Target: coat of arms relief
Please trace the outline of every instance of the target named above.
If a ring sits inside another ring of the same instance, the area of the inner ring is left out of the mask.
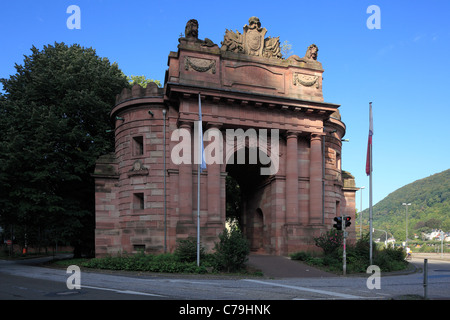
[[[269,58],[281,59],[282,57],[279,38],[270,38],[264,39],[267,32],[266,28],[261,28],[261,24],[259,18],[255,17],[251,17],[249,20],[249,24],[243,27],[244,33],[242,34],[238,31],[234,32],[227,29],[222,44],[221,51],[229,51],[237,53],[242,53],[254,56],[259,56]]]
[[[244,29],[244,33],[243,37],[244,45],[245,52],[250,55],[257,56],[261,56],[263,50],[264,38],[267,31],[266,28],[261,28],[261,24],[258,18],[253,17],[249,19],[249,25],[245,25],[243,29]]]

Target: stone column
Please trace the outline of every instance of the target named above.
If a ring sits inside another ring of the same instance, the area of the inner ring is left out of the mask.
[[[298,176],[298,133],[294,132],[287,132],[287,146],[286,169],[286,223],[299,223],[299,214],[298,210],[299,206],[299,198],[298,193],[299,189]]]
[[[207,185],[208,193],[207,198],[208,218],[208,222],[221,222],[221,165],[220,161],[215,161],[212,163],[207,163]],[[214,138],[209,137],[211,141],[208,143],[215,143],[215,147],[219,144],[214,140],[219,138],[217,135],[213,135]],[[207,129],[214,129],[220,132],[219,130],[220,126],[218,125],[212,125]],[[215,153],[219,152],[216,147]],[[222,158],[219,159],[222,160]]]
[[[311,134],[310,155],[310,215],[309,224],[321,224],[322,222],[323,191],[322,188],[323,175],[322,168],[322,136],[318,134]]]
[[[193,222],[193,218],[192,214],[193,210],[193,196],[192,192],[193,188],[193,182],[192,159],[191,155],[192,144],[182,150],[188,153],[187,158],[191,159],[191,163],[188,164],[184,163],[179,164],[179,188],[178,192],[179,210],[179,218],[181,222]],[[184,122],[180,124],[179,129],[187,129],[192,138],[192,124]]]
[[[309,191],[310,157],[310,148],[309,141],[305,138],[299,138],[299,175],[300,179],[299,184],[299,205],[300,223],[305,226],[309,224]]]

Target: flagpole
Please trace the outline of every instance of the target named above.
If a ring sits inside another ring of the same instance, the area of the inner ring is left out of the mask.
[[[198,195],[197,200],[197,244],[197,266],[201,265],[200,264],[200,163],[198,166],[198,172],[197,191]]]
[[[369,181],[369,189],[370,187],[369,196],[369,221],[370,227],[369,225],[370,231],[370,265],[372,265],[373,249],[373,243],[372,245],[373,239],[373,220],[372,215],[373,211],[372,206],[372,172],[370,172]],[[371,167],[372,165],[372,144],[370,147],[370,155]]]
[[[369,186],[369,217],[370,239],[370,265],[372,265],[373,257],[373,219],[372,212],[373,214],[372,201],[372,170],[373,166],[372,157],[372,142],[371,140],[370,147],[370,156],[369,154],[370,160],[370,165]],[[370,107],[370,122],[371,126],[370,130],[373,130],[372,125],[373,127],[372,110],[372,102],[369,103]]]
[[[197,266],[201,265],[200,264],[200,175],[202,156],[202,152],[200,143],[200,139],[202,139],[202,134],[199,129],[198,135],[199,133],[198,142],[198,157],[197,184],[197,195],[198,193],[197,200]],[[198,96],[199,110],[199,121],[201,121],[201,96],[199,92]],[[199,125],[201,124],[200,122]]]

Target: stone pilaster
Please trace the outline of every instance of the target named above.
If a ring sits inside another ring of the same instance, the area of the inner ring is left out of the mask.
[[[222,215],[221,214],[221,164],[216,162],[207,164],[207,183],[208,195],[207,199],[208,217],[208,222],[221,222]],[[209,129],[213,128],[219,130],[221,126],[217,125],[210,125]],[[218,138],[217,136],[214,136],[214,140]],[[219,149],[214,151],[219,152]]]
[[[294,132],[288,132],[287,137],[287,149],[286,172],[286,223],[299,223],[299,199],[298,192],[299,188],[298,175],[298,133]]]
[[[179,164],[179,192],[178,196],[179,206],[179,218],[181,222],[193,222],[193,218],[192,214],[193,210],[193,196],[192,192],[193,188],[193,177],[192,162],[187,164],[183,163]],[[188,130],[190,136],[192,136],[192,125],[189,123],[182,122],[178,128]],[[192,159],[191,154],[191,146],[188,148],[184,148],[184,151],[189,153],[186,158]]]
[[[311,134],[310,155],[310,213],[309,224],[321,224],[322,222],[323,192],[322,187],[323,178],[322,149],[322,136],[318,134]]]

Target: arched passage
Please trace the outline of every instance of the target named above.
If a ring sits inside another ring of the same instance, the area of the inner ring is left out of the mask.
[[[249,163],[249,153],[261,150],[252,150],[252,148],[245,147],[245,163],[227,163],[226,170],[228,174],[227,180],[227,218],[236,218],[243,233],[249,242],[251,251],[254,252],[264,253],[270,242],[270,237],[265,222],[263,211],[261,208],[270,204],[270,176],[261,175],[261,168],[271,166],[262,164],[258,161],[255,163]],[[270,205],[266,211],[270,213]]]

